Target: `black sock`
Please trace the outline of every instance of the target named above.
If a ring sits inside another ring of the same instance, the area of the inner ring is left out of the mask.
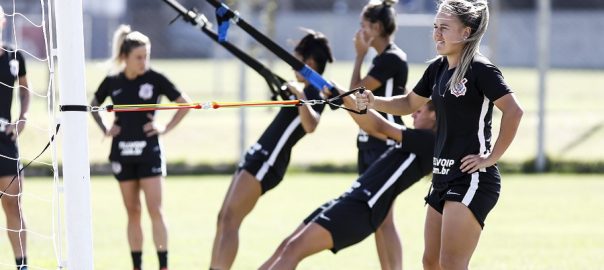
[[[27,264],[27,257],[19,257],[21,258],[16,258],[15,260],[17,268],[17,270],[20,270],[21,268],[21,266],[26,266]]]
[[[160,269],[163,268],[167,268],[168,260],[167,256],[168,252],[167,250],[165,251],[157,251],[157,255],[159,260],[159,265]]]
[[[136,269],[142,269],[142,251],[131,251],[131,255],[133,264],[133,267]]]

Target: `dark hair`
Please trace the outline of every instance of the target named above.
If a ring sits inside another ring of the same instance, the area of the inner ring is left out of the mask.
[[[307,33],[298,43],[294,50],[297,53],[302,56],[303,60],[308,60],[306,59],[312,58],[317,65],[317,72],[321,74],[324,72],[327,62],[334,62],[333,58],[329,44],[328,40],[322,33],[307,29],[302,29]]]
[[[378,4],[374,3],[370,3],[366,5],[363,9],[362,14],[363,18],[372,23],[378,22],[382,25],[383,29],[381,35],[387,37],[393,34],[397,28],[396,17],[396,12],[393,6],[399,0],[384,0]]]

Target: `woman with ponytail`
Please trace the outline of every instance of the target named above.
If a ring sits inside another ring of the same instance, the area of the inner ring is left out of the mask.
[[[393,42],[395,32],[397,27],[395,6],[398,0],[385,0],[381,1],[372,1],[363,8],[360,18],[360,28],[353,39],[356,53],[355,63],[350,83],[350,89],[363,86],[377,96],[390,97],[404,94],[408,77],[407,54]],[[394,222],[392,209],[388,216],[375,233],[375,241],[382,269],[402,269],[402,246]],[[377,138],[361,128],[357,137],[358,154],[357,159],[357,168],[360,176],[381,156],[390,148],[395,145],[395,141],[390,138]],[[365,77],[361,77],[360,73],[365,56],[371,47],[378,53],[373,59],[371,67]],[[384,113],[379,113],[388,121],[404,125],[401,116]]]
[[[432,188],[425,199],[428,206],[425,223],[425,247],[423,261],[424,269],[467,269],[472,255],[478,243],[487,215],[497,202],[500,192],[501,178],[496,164],[514,139],[523,111],[510,88],[505,82],[499,69],[479,52],[479,46],[488,26],[489,16],[487,2],[483,0],[444,0],[439,5],[434,24],[433,37],[439,56],[432,61],[413,91],[408,94],[391,98],[375,97],[368,91],[357,95],[357,103],[360,109],[367,107],[401,116],[411,113],[431,99],[436,107],[437,129],[434,152]],[[491,120],[494,105],[502,112],[499,135],[492,146]]]
[[[302,106],[281,108],[278,113],[256,143],[246,152],[234,175],[217,218],[217,228],[213,246],[211,264],[210,269],[219,270],[231,269],[237,253],[239,241],[239,228],[244,218],[250,213],[261,196],[278,185],[282,181],[289,164],[292,148],[308,133],[314,132],[319,122],[324,105],[316,106],[306,105]],[[295,56],[320,74],[324,71],[328,62],[334,62],[328,40],[323,34],[306,29],[307,34],[301,39],[294,49]],[[303,84],[286,84],[295,99],[311,100],[316,99],[323,99],[320,93],[320,89],[316,89],[296,71],[296,80]]]
[[[165,162],[159,137],[172,130],[188,112],[186,108],[176,112],[168,123],[164,126],[155,122],[155,112],[116,112],[113,124],[107,124],[98,112],[92,112],[93,117],[105,136],[114,138],[109,158],[114,175],[118,181],[128,218],[127,233],[134,269],[138,270],[142,269],[142,255],[143,237],[141,223],[141,203],[140,192],[144,192],[147,209],[151,218],[153,237],[159,261],[159,270],[167,270],[168,237],[167,230],[162,211],[163,184],[166,174]],[[131,30],[129,26],[123,25],[115,31],[112,57],[113,67],[112,73],[105,78],[94,95],[91,106],[100,106],[109,96],[114,104],[139,104],[160,103],[161,96],[166,96],[169,100],[179,103],[186,103],[190,102],[187,96],[179,91],[165,76],[149,67],[150,51],[151,45],[148,37],[139,32]]]

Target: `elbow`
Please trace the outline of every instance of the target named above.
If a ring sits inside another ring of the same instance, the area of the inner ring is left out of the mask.
[[[517,106],[513,113],[514,118],[516,118],[519,122],[522,118],[524,113],[524,110],[519,106]]]
[[[303,127],[304,131],[308,134],[313,133],[316,129],[317,125],[315,124],[313,125],[303,125]]]

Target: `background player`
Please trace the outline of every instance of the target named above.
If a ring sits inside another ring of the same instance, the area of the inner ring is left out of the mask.
[[[21,193],[23,189],[23,174],[16,175],[22,165],[18,160],[17,136],[23,131],[27,120],[27,113],[29,109],[30,97],[26,73],[25,60],[20,52],[11,47],[4,45],[2,35],[6,20],[3,8],[0,5],[0,122],[0,156],[0,187],[3,192],[1,200],[3,209],[6,216],[6,224],[8,236],[15,258],[17,269],[26,270],[27,265],[26,225],[21,210]],[[18,83],[20,107],[20,112],[16,123],[12,123],[11,110],[16,80]]]
[[[117,112],[113,124],[107,125],[99,113],[93,111],[93,117],[105,135],[113,137],[110,159],[114,175],[118,180],[128,218],[127,232],[134,269],[140,270],[142,263],[142,249],[143,237],[141,223],[141,210],[140,191],[144,193],[148,212],[151,218],[153,237],[161,270],[167,270],[168,237],[167,230],[162,211],[163,182],[166,175],[165,163],[159,138],[174,128],[188,112],[185,108],[177,111],[166,125],[162,126],[155,122],[155,112]],[[122,25],[116,30],[114,38],[113,57],[118,73],[107,76],[100,85],[94,96],[91,106],[99,106],[109,96],[114,104],[137,104],[160,103],[161,96],[165,96],[172,101],[180,103],[189,103],[188,97],[182,93],[164,76],[149,67],[150,43],[148,37],[137,31],[131,31],[130,26]]]
[[[385,0],[383,1],[372,1],[364,7],[361,13],[361,27],[357,32],[354,38],[356,56],[350,83],[351,89],[363,86],[378,96],[390,97],[404,93],[408,77],[407,55],[393,41],[395,32],[397,28],[395,6],[397,0]],[[402,246],[396,230],[391,211],[382,226],[375,234],[376,245],[382,269],[402,269]],[[368,167],[374,162],[390,147],[394,145],[395,141],[389,138],[382,140],[371,135],[361,128],[357,137],[357,143],[358,151],[357,164],[359,175],[363,174]],[[378,53],[373,59],[368,73],[365,77],[361,77],[362,63],[370,47]],[[384,118],[392,122],[403,124],[401,117],[389,114],[381,113]]]
[[[324,106],[312,106],[307,105],[294,108],[282,108],[257,142],[249,148],[233,178],[218,216],[217,229],[213,245],[211,265],[210,269],[218,269],[223,270],[230,269],[236,256],[239,242],[238,232],[243,219],[251,212],[261,195],[278,185],[283,178],[289,162],[292,148],[306,133],[312,133],[318,125]],[[321,75],[325,69],[327,62],[334,62],[327,38],[320,33],[310,32],[300,40],[294,50],[295,56]],[[288,85],[290,91],[299,99],[322,99],[319,91],[306,82],[300,74],[296,73],[296,77],[299,82],[304,82],[304,89],[299,89],[293,85]]]
[[[391,138],[402,144],[392,147],[381,157],[353,184],[351,188],[338,198],[322,206],[305,219],[303,224],[283,242],[270,259],[260,269],[294,269],[302,259],[313,254],[326,249],[331,249],[334,254],[342,249],[360,242],[376,230],[387,217],[396,197],[402,192],[431,171],[432,156],[434,143],[435,114],[433,105],[429,102],[412,115],[416,129],[407,129],[403,126],[387,121],[375,111],[369,111],[367,115],[358,116],[354,117],[358,124],[370,134],[382,139]]]

